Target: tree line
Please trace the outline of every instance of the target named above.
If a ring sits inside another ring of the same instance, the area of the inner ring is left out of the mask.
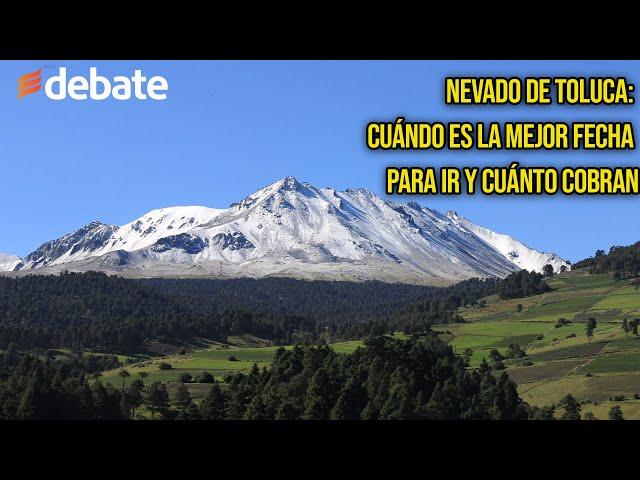
[[[575,263],[573,268],[588,268],[590,273],[595,274],[608,273],[612,273],[613,277],[618,280],[636,278],[639,276],[640,268],[640,241],[630,246],[612,246],[606,254],[604,250],[597,250],[594,256]]]
[[[358,322],[396,317],[400,315],[417,319],[422,312],[450,312],[460,306],[470,304],[485,296],[495,293],[500,279],[469,279],[446,288],[404,284],[393,284],[376,281],[358,282],[330,281],[308,281],[289,278],[239,279],[168,279],[156,278],[135,280],[142,285],[149,286],[163,294],[184,298],[206,309],[208,305],[223,305],[227,308],[249,308],[253,311],[302,316],[324,323],[351,321]]]
[[[426,331],[429,324],[462,321],[455,313],[456,308],[495,291],[497,281],[473,279],[448,288],[423,287],[372,282],[361,284],[346,282],[309,282],[287,279],[266,279],[262,281],[203,281],[199,280],[149,281],[131,280],[96,272],[43,276],[33,275],[16,278],[0,277],[0,350],[12,345],[22,350],[36,350],[56,348],[87,349],[109,352],[134,351],[149,341],[186,342],[198,336],[225,342],[229,335],[250,334],[271,340],[276,344],[290,344],[304,340],[311,341],[360,338],[366,336],[400,331],[411,333]]]
[[[515,385],[505,373],[495,375],[486,363],[474,370],[446,344],[431,333],[404,341],[385,336],[371,337],[365,341],[365,346],[350,354],[338,354],[326,345],[298,344],[292,350],[277,349],[271,367],[260,369],[255,364],[250,372],[228,375],[224,384],[214,383],[206,397],[197,406],[182,383],[171,398],[165,385],[157,381],[144,386],[144,378],[137,379],[127,387],[106,386],[83,371],[67,367],[64,363],[75,363],[77,359],[63,361],[26,354],[14,365],[4,356],[0,378],[0,419],[84,419],[105,420],[134,418],[143,405],[155,419],[197,420],[259,420],[335,420],[352,419],[375,420],[426,419],[527,419],[534,411],[519,398]]]
[[[498,287],[498,294],[501,299],[510,299],[527,297],[528,296],[541,294],[552,290],[544,280],[544,275],[534,271],[520,270],[511,274],[501,281]]]

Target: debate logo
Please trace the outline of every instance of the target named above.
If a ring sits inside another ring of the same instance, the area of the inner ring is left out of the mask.
[[[40,90],[41,86],[41,68],[33,72],[29,73],[22,76],[18,79],[18,98],[20,99],[26,95],[34,93]]]
[[[135,69],[134,74],[130,77],[119,75],[112,79],[99,75],[96,67],[89,67],[89,79],[81,75],[77,75],[67,79],[67,67],[59,67],[57,75],[50,76],[46,81],[44,87],[44,94],[51,100],[59,101],[68,98],[81,101],[89,99],[99,101],[109,98],[122,101],[132,99],[161,101],[167,99],[168,83],[166,78],[159,76],[145,77],[140,69]],[[41,69],[21,76],[18,81],[18,98],[21,99],[26,95],[34,93],[41,89]]]

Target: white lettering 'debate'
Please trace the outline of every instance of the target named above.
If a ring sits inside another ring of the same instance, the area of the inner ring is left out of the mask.
[[[137,100],[163,100],[167,99],[168,83],[165,77],[159,76],[154,76],[148,79],[142,73],[141,69],[136,69],[132,77],[116,76],[111,80],[106,77],[98,75],[96,67],[89,67],[89,78],[78,75],[67,79],[67,67],[61,67],[58,73],[47,80],[45,86],[45,93],[48,98],[58,101],[68,97],[74,100],[104,100],[111,97],[117,100],[128,100],[132,98],[132,93]]]

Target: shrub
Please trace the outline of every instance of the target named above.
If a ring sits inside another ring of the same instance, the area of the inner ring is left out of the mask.
[[[498,361],[493,361],[491,365],[492,369],[497,370],[504,370],[506,367],[502,361],[500,360],[496,360]]]
[[[192,375],[188,373],[183,373],[178,376],[178,380],[182,383],[190,383],[192,380]]]
[[[159,365],[159,369],[162,370],[169,370],[173,368],[171,364],[167,362],[161,362]]]
[[[238,361],[237,357],[234,355],[232,355],[228,357],[228,361]]]
[[[526,356],[526,352],[520,347],[520,345],[516,343],[513,343],[509,345],[507,355],[508,358],[520,358]]]
[[[608,415],[610,421],[617,421],[624,420],[623,415],[623,413],[620,407],[616,405],[611,408]]]
[[[197,376],[197,379],[198,383],[214,383],[215,379],[211,373],[204,371]]]
[[[491,349],[489,353],[489,356],[492,361],[495,362],[504,360],[505,357],[496,349]]]

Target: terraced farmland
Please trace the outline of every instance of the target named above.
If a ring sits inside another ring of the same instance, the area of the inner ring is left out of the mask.
[[[461,355],[467,347],[472,349],[471,363],[476,366],[484,359],[489,361],[489,352],[494,348],[505,356],[510,343],[518,343],[528,354],[523,358],[505,360],[507,371],[518,384],[521,395],[527,402],[540,406],[555,403],[569,392],[584,403],[583,412],[589,411],[601,419],[606,419],[608,410],[612,405],[620,405],[626,418],[640,418],[640,401],[633,398],[640,393],[640,338],[623,332],[621,327],[623,319],[640,318],[640,291],[626,281],[614,281],[607,275],[590,275],[584,272],[570,272],[553,277],[549,282],[554,291],[540,295],[521,299],[501,300],[496,296],[488,297],[486,307],[460,309],[460,314],[470,323],[437,326],[438,331],[449,332],[443,336]],[[588,318],[595,318],[598,324],[590,341],[586,336],[585,323]],[[558,326],[557,321],[564,318],[564,325]]]

